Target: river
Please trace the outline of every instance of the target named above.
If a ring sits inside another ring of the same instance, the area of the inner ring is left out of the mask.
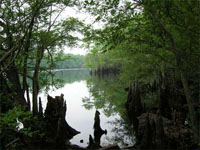
[[[70,126],[77,130],[81,132],[81,133],[75,136],[70,140],[71,144],[74,144],[85,147],[88,145],[89,139],[89,135],[93,135],[93,128],[95,111],[98,110],[100,113],[101,128],[108,130],[107,135],[103,135],[101,138],[101,145],[104,146],[110,144],[118,143],[121,147],[131,145],[134,143],[134,139],[130,130],[131,127],[127,124],[124,105],[126,99],[127,93],[123,90],[127,84],[121,82],[115,75],[108,75],[101,77],[90,76],[89,69],[78,69],[74,70],[56,70],[56,79],[61,79],[62,86],[59,88],[52,87],[47,91],[42,90],[42,91],[39,95],[42,100],[42,105],[45,111],[47,102],[46,98],[48,93],[52,97],[64,94],[64,98],[67,104],[66,120]],[[84,142],[79,142],[82,140]]]

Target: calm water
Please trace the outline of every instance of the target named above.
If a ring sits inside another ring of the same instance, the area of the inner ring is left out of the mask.
[[[123,90],[126,84],[122,82],[114,76],[105,76],[100,78],[94,77],[90,77],[88,68],[83,70],[68,70],[56,71],[56,79],[62,79],[62,87],[57,89],[55,87],[51,87],[47,93],[51,96],[55,96],[59,95],[64,94],[64,99],[66,100],[67,104],[66,120],[70,126],[77,130],[81,132],[81,133],[73,137],[70,142],[74,144],[86,147],[88,144],[90,133],[93,137],[93,128],[95,111],[97,110],[101,113],[100,117],[102,130],[107,129],[108,132],[107,135],[103,135],[101,139],[101,146],[116,143],[120,143],[120,146],[132,145],[134,140],[130,131],[130,128],[126,121],[124,105],[127,93]],[[43,90],[39,96],[43,99],[42,103],[44,110],[46,107],[46,94]],[[80,143],[80,140],[83,140],[83,143]]]

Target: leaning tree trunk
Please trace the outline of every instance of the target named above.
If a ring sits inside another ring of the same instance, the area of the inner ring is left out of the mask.
[[[199,141],[198,128],[197,121],[197,117],[196,117],[194,105],[191,97],[191,93],[188,82],[187,78],[185,74],[184,69],[181,51],[177,48],[176,42],[173,36],[167,29],[163,23],[154,16],[152,12],[152,17],[153,17],[158,21],[162,29],[163,30],[170,41],[171,47],[173,52],[175,56],[176,61],[178,70],[180,73],[181,79],[186,97],[187,102],[189,110],[189,114],[192,125],[193,132],[195,141],[198,143]]]
[[[16,98],[15,98],[19,103],[20,104],[23,106],[26,106],[26,101],[24,97],[23,89],[21,87],[18,74],[18,71],[17,71],[15,63],[13,62],[9,67],[9,68],[6,72],[8,78],[11,83],[12,83],[11,88],[12,92],[16,93]]]
[[[16,95],[15,99],[23,106],[27,105],[26,104],[26,99],[25,101],[23,90],[20,84],[19,76],[16,64],[15,65],[14,51],[11,50],[14,49],[14,43],[13,36],[11,32],[11,26],[9,22],[10,21],[6,21],[5,27],[6,29],[6,36],[8,37],[7,42],[8,49],[6,49],[12,53],[8,53],[8,55],[1,60],[1,64],[0,64],[2,68],[5,66],[9,68],[5,68],[6,70],[6,75],[11,84],[11,89],[13,93],[16,93]]]
[[[193,132],[195,140],[198,143],[200,141],[199,132],[198,119],[196,115],[194,105],[192,101],[191,94],[191,92],[189,88],[188,82],[183,71],[182,70],[181,68],[180,70],[181,74],[181,78],[184,89],[184,91],[185,93],[188,106],[190,118],[192,125]]]

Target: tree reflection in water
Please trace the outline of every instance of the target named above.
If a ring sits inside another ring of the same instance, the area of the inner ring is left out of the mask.
[[[117,118],[113,121],[109,121],[108,123],[110,123],[113,127],[114,128],[110,131],[114,133],[114,137],[109,138],[108,136],[107,140],[109,141],[113,143],[114,143],[118,142],[120,147],[124,147],[131,146],[135,144],[135,138],[133,130],[133,128],[128,122],[128,121],[122,118]]]
[[[106,140],[110,143],[117,143],[122,147],[133,145],[135,140],[133,134],[133,130],[132,126],[128,123],[126,115],[125,104],[127,94],[124,89],[127,87],[127,83],[121,81],[118,77],[118,76],[111,74],[113,75],[104,75],[103,77],[93,76],[88,80],[87,81],[87,86],[90,92],[90,97],[85,97],[82,99],[83,105],[86,109],[91,109],[93,108],[98,109],[102,109],[104,113],[108,118],[117,114],[119,117],[114,119],[114,120],[108,122],[112,127],[111,131],[113,136],[111,137],[106,137]]]

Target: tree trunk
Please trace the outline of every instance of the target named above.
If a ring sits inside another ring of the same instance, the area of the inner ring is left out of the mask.
[[[26,96],[27,100],[28,108],[30,111],[30,106],[31,108],[30,103],[29,88],[27,82],[27,78],[26,80],[27,76],[27,63],[28,57],[27,55],[24,61],[24,65],[23,78],[23,93],[25,94],[26,91]]]
[[[24,97],[23,89],[21,87],[19,77],[18,71],[16,65],[15,66],[14,55],[12,49],[13,49],[14,45],[12,33],[10,30],[10,26],[11,26],[9,22],[7,20],[5,25],[6,31],[6,35],[8,38],[8,51],[12,50],[11,51],[12,52],[8,54],[5,58],[9,57],[8,61],[4,61],[4,63],[2,59],[2,61],[3,63],[1,64],[3,68],[3,64],[7,64],[6,65],[10,63],[10,65],[9,65],[7,70],[4,72],[6,72],[6,76],[7,76],[11,84],[11,89],[14,95],[15,93],[16,95],[16,99],[19,103],[20,104],[23,106],[27,105],[26,104],[26,101]]]
[[[38,112],[38,104],[37,99],[39,90],[38,79],[38,69],[36,68],[34,73],[33,84],[33,103],[32,101],[33,105],[33,109],[31,110],[33,110],[33,114],[37,114]]]
[[[22,106],[26,106],[26,99],[25,101],[23,90],[20,85],[20,82],[17,69],[16,68],[14,61],[10,66],[8,70],[6,71],[7,75],[8,78],[12,85],[11,86],[12,93],[13,91],[16,95],[16,99]]]
[[[188,81],[183,68],[184,68],[182,61],[181,53],[179,49],[177,47],[176,42],[173,37],[171,33],[167,30],[164,24],[152,14],[154,18],[158,21],[162,29],[163,30],[170,41],[170,42],[172,49],[173,53],[174,53],[177,65],[178,71],[180,72],[181,80],[183,85],[184,91],[186,98],[189,110],[189,114],[192,125],[193,132],[195,141],[198,143],[199,141],[198,129],[197,124],[197,118],[195,113],[195,109],[192,101],[191,94],[191,90],[190,92]]]
[[[194,136],[196,142],[199,143],[200,139],[199,136],[198,123],[198,119],[195,112],[194,104],[191,97],[191,92],[189,88],[188,81],[186,78],[186,77],[182,69],[183,68],[180,68],[181,78],[184,89],[184,93],[185,93],[188,106],[190,119],[192,124],[192,128]]]
[[[38,112],[38,99],[39,87],[39,83],[38,79],[39,73],[40,63],[43,57],[44,50],[42,46],[41,48],[38,48],[36,61],[34,73],[33,80],[33,114],[37,114]]]

